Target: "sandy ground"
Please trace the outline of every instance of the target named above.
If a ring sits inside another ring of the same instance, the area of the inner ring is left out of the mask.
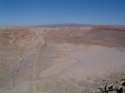
[[[125,47],[124,49],[125,44],[124,40],[125,40],[125,31],[112,31],[112,29],[104,31],[104,28],[99,31],[94,29],[90,27],[91,28],[86,28],[53,28],[49,29],[45,28],[41,28],[19,29],[6,30],[0,32],[0,89],[0,93],[85,93],[91,89],[96,90],[100,85],[103,80],[111,79],[115,79],[120,77],[121,73],[125,71],[124,66],[125,68]]]

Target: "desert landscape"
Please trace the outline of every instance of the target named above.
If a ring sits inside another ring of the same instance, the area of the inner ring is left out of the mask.
[[[0,31],[0,93],[102,93],[97,89],[104,85],[105,81],[113,82],[118,81],[122,78],[124,78],[125,66],[125,26],[98,25],[78,25],[60,25],[44,26],[22,27],[15,27],[1,28]]]

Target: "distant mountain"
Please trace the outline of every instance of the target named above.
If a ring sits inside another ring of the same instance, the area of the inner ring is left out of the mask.
[[[51,24],[39,25],[33,27],[89,27],[94,26],[96,25],[86,24],[78,24],[73,23],[69,24]]]
[[[89,24],[84,24],[70,23],[69,24],[67,23],[65,24],[49,24],[37,25],[33,26],[36,27],[97,27],[95,26],[102,27],[112,27],[115,28],[113,27],[118,28],[125,28],[125,25],[103,25]]]

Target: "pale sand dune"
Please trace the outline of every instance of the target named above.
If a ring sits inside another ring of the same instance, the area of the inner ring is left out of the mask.
[[[94,27],[89,29],[70,28],[65,28],[51,29],[41,28],[17,29],[12,29],[0,31],[0,93],[77,93],[83,93],[91,88],[95,88],[99,87],[99,83],[104,79],[110,79],[108,78],[111,74],[115,74],[119,75],[119,73],[124,72],[125,62],[124,63],[125,57],[125,32],[120,30],[120,32],[113,29],[115,31],[108,31],[106,28],[106,31],[96,28],[96,32]]]

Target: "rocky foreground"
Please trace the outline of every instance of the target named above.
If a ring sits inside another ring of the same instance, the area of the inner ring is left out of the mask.
[[[5,28],[0,30],[0,93],[86,93],[91,91],[93,93],[97,92],[96,89],[103,85],[104,81],[117,81],[124,77],[125,67],[125,27],[105,26],[63,26],[57,27],[50,27],[23,27]]]

